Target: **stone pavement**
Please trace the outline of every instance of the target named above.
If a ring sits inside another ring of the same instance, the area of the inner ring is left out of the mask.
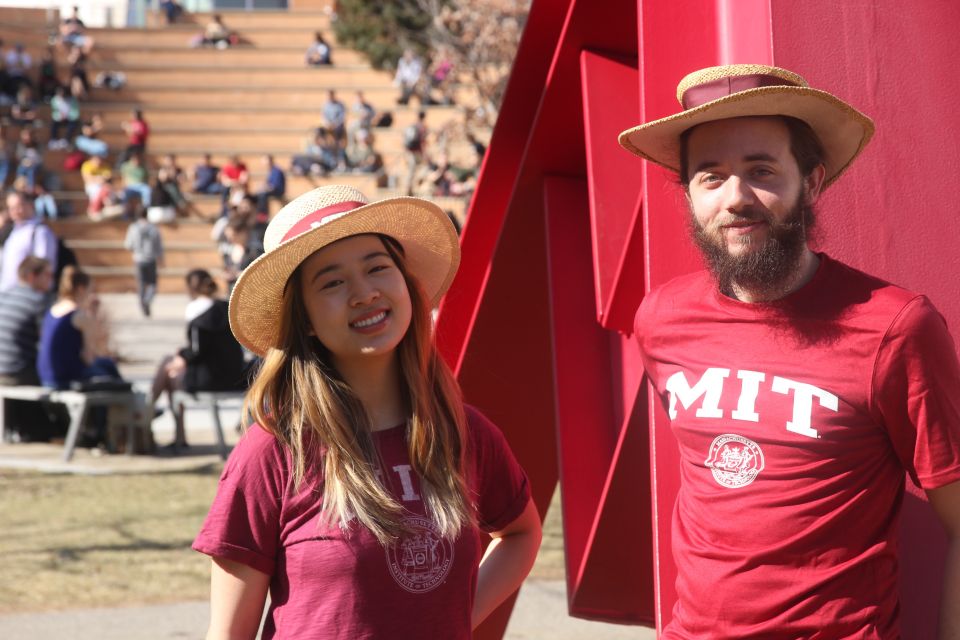
[[[198,639],[204,636],[208,611],[207,602],[187,602],[169,605],[63,611],[0,616],[0,638],[16,640],[152,640]],[[45,472],[100,474],[166,472],[219,464],[209,412],[206,408],[188,409],[185,421],[191,446],[188,455],[176,456],[159,454],[154,456],[103,455],[97,450],[78,449],[72,462],[61,462],[62,446],[36,443],[22,444],[0,443],[0,467],[33,469]],[[182,295],[161,295],[155,300],[152,319],[141,318],[134,294],[103,294],[101,298],[112,319],[115,346],[122,359],[120,365],[121,372],[139,388],[147,389],[157,363],[163,356],[174,352],[184,342],[183,310],[188,299]],[[593,640],[652,640],[656,633],[650,629],[593,622],[572,618],[567,615],[565,586],[562,580],[530,579],[522,588],[505,637],[511,639],[561,640],[589,638]],[[239,419],[241,403],[225,403],[222,416],[227,443],[232,445],[238,437],[233,427]],[[173,422],[167,412],[154,422],[154,432],[159,446],[172,440]]]

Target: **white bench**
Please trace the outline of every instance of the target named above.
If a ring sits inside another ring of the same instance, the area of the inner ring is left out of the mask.
[[[242,403],[245,396],[245,391],[202,391],[190,392],[179,390],[174,392],[172,411],[176,420],[183,422],[184,417],[179,410],[185,406],[200,406],[209,407],[213,421],[213,428],[221,458],[226,460],[229,452],[225,440],[220,417],[221,401],[238,400]]]
[[[71,461],[82,426],[89,409],[96,406],[117,407],[126,413],[123,420],[127,426],[127,455],[133,455],[135,431],[138,426],[144,426],[147,417],[142,415],[145,404],[145,394],[137,391],[92,391],[54,390],[43,387],[31,386],[0,386],[0,440],[5,441],[9,438],[4,418],[6,400],[24,400],[28,401],[62,403],[66,406],[70,417],[70,423],[65,441],[63,459],[64,463]]]

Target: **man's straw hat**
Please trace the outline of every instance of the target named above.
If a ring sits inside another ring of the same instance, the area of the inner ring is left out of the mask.
[[[868,143],[874,132],[874,125],[871,119],[830,93],[811,88],[801,76],[782,68],[753,64],[740,64],[706,68],[689,74],[681,80],[677,88],[677,98],[685,111],[631,128],[619,134],[619,143],[630,152],[679,173],[679,138],[684,131],[702,123],[724,119],[748,116],[790,116],[806,122],[817,135],[825,151],[826,186],[836,180]]]
[[[346,237],[361,234],[381,234],[393,238],[402,246],[408,270],[419,282],[435,306],[452,281],[460,261],[458,237],[452,223],[443,210],[429,201],[410,197],[397,197],[370,203],[362,193],[348,186],[331,185],[315,189],[296,198],[283,207],[267,227],[264,240],[265,253],[249,265],[237,280],[230,299],[229,312],[231,328],[238,341],[257,354],[263,355],[271,347],[277,347],[283,295],[289,278],[300,264],[317,250]]]

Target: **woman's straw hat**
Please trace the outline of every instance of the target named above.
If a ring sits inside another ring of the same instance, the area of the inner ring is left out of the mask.
[[[430,201],[409,197],[397,197],[370,203],[362,193],[348,186],[332,185],[315,189],[296,198],[283,207],[267,227],[264,240],[265,253],[249,265],[236,281],[230,300],[229,311],[231,329],[239,342],[261,356],[271,347],[277,346],[283,294],[289,278],[300,264],[317,250],[346,237],[361,234],[382,234],[395,239],[403,248],[408,271],[419,281],[434,306],[452,282],[460,261],[458,237],[452,223],[444,211]]]
[[[825,151],[826,186],[836,180],[868,143],[874,132],[874,125],[871,119],[830,93],[811,88],[801,76],[781,68],[752,64],[740,64],[706,68],[692,73],[683,78],[677,87],[677,98],[685,111],[631,128],[619,134],[619,143],[630,152],[679,173],[679,136],[686,130],[703,123],[724,119],[748,116],[790,116],[806,122],[817,135]]]

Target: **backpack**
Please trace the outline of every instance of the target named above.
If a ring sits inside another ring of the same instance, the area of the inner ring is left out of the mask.
[[[74,150],[67,154],[68,155],[64,158],[63,167],[65,171],[75,171],[79,170],[86,159],[86,155],[80,151]]]
[[[60,276],[64,268],[69,265],[79,266],[78,258],[73,250],[65,244],[64,240],[58,236],[57,239],[57,245],[56,272],[53,287],[55,292],[60,280]]]
[[[59,283],[62,272],[67,265],[80,266],[76,254],[71,248],[67,246],[62,238],[54,234],[56,241],[56,269],[51,290],[56,291]],[[42,226],[48,226],[38,222],[33,228],[31,238],[31,255],[35,245],[35,241],[37,230]]]
[[[409,151],[420,151],[422,147],[422,137],[420,128],[415,124],[411,124],[404,129],[403,136],[403,144],[405,149]]]

